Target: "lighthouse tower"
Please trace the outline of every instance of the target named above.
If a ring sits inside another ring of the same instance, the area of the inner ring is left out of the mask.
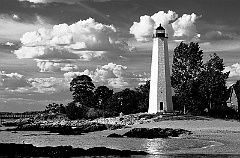
[[[165,29],[161,25],[155,29],[157,30],[154,30],[153,37],[152,61],[151,70],[150,92],[149,101],[149,106],[148,113],[166,112],[170,112],[173,110],[172,99],[171,85],[170,74],[169,60],[168,49],[168,44],[167,37],[165,31]]]

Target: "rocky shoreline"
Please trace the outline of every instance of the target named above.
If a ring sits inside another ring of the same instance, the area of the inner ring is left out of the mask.
[[[114,133],[111,134],[106,137],[112,137],[119,138],[123,137],[140,138],[146,138],[148,139],[161,138],[178,137],[183,134],[188,135],[192,134],[192,132],[187,130],[181,129],[163,128],[134,128],[127,132],[122,135]]]
[[[87,149],[79,148],[74,148],[71,146],[62,146],[52,147],[48,146],[44,147],[38,147],[34,146],[31,144],[22,144],[8,143],[10,144],[4,143],[0,143],[0,156],[9,157],[56,157],[60,158],[62,157],[66,158],[66,157],[87,156],[107,156],[111,155],[122,156],[141,155],[145,155],[149,154],[143,151],[142,151],[120,150],[107,148],[105,147],[96,147]]]
[[[80,124],[80,122],[76,125],[73,126],[73,124],[57,124],[56,122],[52,123],[46,122],[48,123],[41,123],[43,122],[26,124],[17,126],[16,128],[6,129],[8,131],[47,131],[51,133],[57,133],[61,135],[79,135],[83,133],[106,130],[112,130],[121,128],[125,127],[124,125],[114,124],[116,125],[108,124],[102,124],[93,122],[83,121]]]
[[[65,118],[51,119],[44,120],[35,118],[36,119],[26,119],[17,121],[9,122],[5,125],[13,125],[18,126],[15,128],[7,129],[7,131],[47,131],[51,133],[57,133],[61,135],[79,135],[83,133],[106,130],[113,130],[117,129],[126,128],[133,125],[141,124],[145,124],[162,121],[171,120],[186,120],[190,119],[190,120],[194,119],[195,120],[202,119],[202,118],[187,116],[183,116],[161,115],[152,115],[143,113],[141,114],[137,114],[125,115],[121,117],[109,118],[100,118],[93,120],[69,120]],[[164,130],[168,132],[166,133],[162,132],[162,133],[158,131],[158,133],[163,134],[162,138],[166,137],[167,133],[175,132],[173,131],[175,130]]]

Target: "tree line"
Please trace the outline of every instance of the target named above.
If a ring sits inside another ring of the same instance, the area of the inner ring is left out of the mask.
[[[171,84],[174,92],[173,99],[173,108],[181,113],[189,113],[199,115],[206,115],[220,117],[228,117],[236,115],[235,111],[227,106],[226,102],[230,92],[226,85],[229,74],[229,72],[223,72],[224,68],[223,60],[216,53],[210,54],[209,59],[204,64],[203,59],[203,53],[198,44],[192,42],[188,44],[182,42],[174,49],[171,80]],[[127,88],[119,92],[115,92],[104,85],[96,87],[90,77],[85,75],[74,77],[70,83],[70,91],[72,92],[73,100],[65,106],[61,104],[49,104],[46,108],[46,112],[65,113],[71,119],[91,118],[117,116],[119,113],[128,114],[144,112],[148,111],[149,101],[150,80],[143,85],[132,89]],[[240,84],[240,81],[236,82]],[[240,95],[240,87],[239,90]]]
[[[118,92],[115,92],[111,89],[104,85],[96,87],[95,86],[92,80],[89,76],[85,75],[81,75],[74,78],[70,83],[70,90],[72,93],[73,101],[69,103],[65,106],[62,104],[58,104],[54,103],[50,104],[46,107],[45,112],[50,113],[61,113],[66,114],[69,119],[83,119],[81,118],[91,119],[101,117],[106,117],[117,116],[121,113],[125,114],[129,114],[142,112],[146,112],[148,108],[148,101],[150,85],[150,81],[148,81],[144,84],[132,90],[128,88]]]

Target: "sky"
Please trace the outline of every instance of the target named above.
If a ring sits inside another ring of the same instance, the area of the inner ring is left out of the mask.
[[[124,89],[137,87],[150,79],[150,74],[152,46],[152,32],[160,23],[165,28],[168,35],[169,58],[171,67],[174,48],[178,46],[180,42],[197,42],[204,53],[203,60],[209,60],[209,54],[217,53],[224,61],[225,67],[225,72],[231,71],[226,85],[231,85],[240,79],[240,0],[234,0],[26,0],[0,0],[0,111],[22,112],[26,111],[43,110],[49,103],[61,103],[66,104],[72,101],[72,96],[69,90],[69,82],[78,75],[87,75],[91,77],[95,86],[105,85],[116,92]]]

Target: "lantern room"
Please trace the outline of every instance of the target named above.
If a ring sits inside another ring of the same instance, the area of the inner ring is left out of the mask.
[[[166,36],[165,30],[161,25],[161,24],[154,30],[153,37],[156,38],[160,38],[158,37],[162,38],[160,37],[165,38]]]

